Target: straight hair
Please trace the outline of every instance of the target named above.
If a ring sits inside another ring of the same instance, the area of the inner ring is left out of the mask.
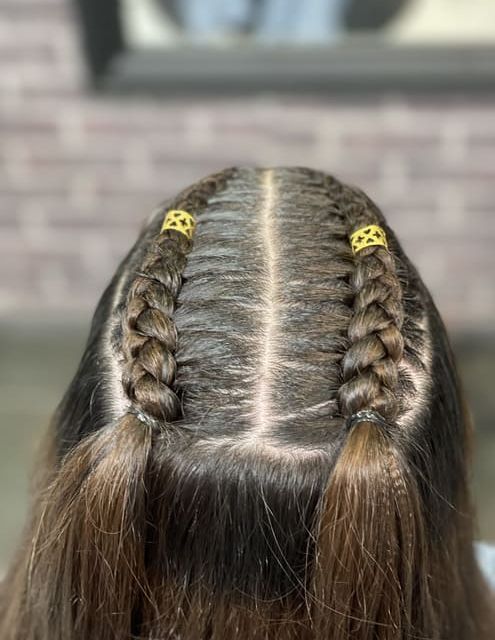
[[[468,485],[471,428],[446,331],[428,291],[377,206],[363,192],[321,172],[298,168],[233,168],[206,178],[155,210],[97,306],[82,362],[53,419],[25,537],[2,588],[0,600],[0,639],[5,640],[226,640],[491,640],[494,636],[493,596],[482,577],[473,548],[474,517]],[[384,228],[389,246],[370,246],[353,255],[348,236],[369,224]],[[192,239],[174,229],[159,231],[167,209],[187,210],[198,223]]]

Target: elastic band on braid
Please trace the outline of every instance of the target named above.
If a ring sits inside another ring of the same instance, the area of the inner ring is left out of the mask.
[[[131,412],[139,416],[141,421],[150,416],[149,424],[154,424],[154,420],[170,422],[179,416],[181,409],[181,401],[173,387],[176,371],[175,353],[178,337],[173,318],[177,297],[182,284],[182,273],[187,263],[187,255],[192,247],[192,242],[187,236],[172,229],[159,233],[130,288],[122,325],[122,347],[124,359],[122,382],[124,390],[132,404]],[[206,207],[208,200],[235,173],[232,169],[209,177],[182,193],[172,205],[174,209],[189,211],[196,216]]]
[[[378,245],[364,249],[354,256],[355,269],[349,281],[354,291],[353,312],[348,329],[349,346],[342,360],[343,383],[338,393],[339,406],[343,416],[349,416],[363,410],[375,410],[391,423],[396,417],[399,410],[397,395],[398,377],[398,364],[402,357],[404,344],[401,332],[403,320],[402,292],[395,266],[394,257],[390,250]],[[349,235],[361,227],[371,224],[384,225],[383,218],[373,202],[362,192],[348,187],[331,178],[327,184],[331,198],[336,201],[339,209],[345,217]]]

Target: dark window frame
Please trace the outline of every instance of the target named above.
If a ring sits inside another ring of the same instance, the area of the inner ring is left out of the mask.
[[[485,45],[407,45],[395,46],[372,37],[350,36],[344,43],[325,47],[277,47],[273,50],[248,45],[231,49],[228,56],[213,47],[185,46],[168,49],[131,50],[126,47],[120,17],[120,0],[75,0],[80,18],[82,42],[91,84],[95,89],[114,92],[148,92],[163,93],[170,90],[235,92],[257,90],[302,92],[307,91],[337,92],[341,91],[416,90],[493,91],[495,87],[495,46]]]

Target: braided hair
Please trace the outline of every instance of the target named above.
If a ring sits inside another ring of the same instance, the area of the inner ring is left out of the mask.
[[[182,285],[182,276],[187,260],[187,255],[191,249],[191,240],[182,233],[171,229],[160,234],[152,243],[140,269],[130,287],[122,320],[122,382],[125,393],[137,415],[149,417],[159,422],[171,422],[180,415],[181,403],[174,386],[177,365],[174,356],[177,346],[177,332],[173,319],[177,298]],[[199,212],[207,205],[209,197],[219,189],[233,171],[229,171],[207,178],[182,194],[173,205],[174,209]]]
[[[403,321],[402,289],[396,270],[394,254],[381,246],[373,246],[360,251],[355,258],[355,267],[351,276],[351,284],[354,294],[353,311],[348,328],[349,346],[342,361],[343,384],[339,390],[339,403],[343,415],[348,416],[365,409],[376,409],[390,424],[399,414],[397,391],[399,378],[398,367],[403,355],[404,339],[401,332]],[[338,199],[350,233],[375,222],[385,226],[385,221],[372,202],[361,192],[342,186]]]
[[[363,192],[321,172],[297,167],[272,169],[232,168],[200,181],[154,212],[99,303],[82,362],[57,412],[49,436],[54,446],[21,550],[11,568],[0,604],[0,633],[4,640],[170,639],[179,640],[405,640],[412,637],[433,640],[490,640],[493,627],[492,605],[475,560],[466,462],[469,426],[446,330],[424,285],[377,206]],[[354,253],[348,238],[368,225],[379,225],[387,236],[387,246],[375,244]],[[167,209],[187,211],[198,221],[193,237],[161,225]]]

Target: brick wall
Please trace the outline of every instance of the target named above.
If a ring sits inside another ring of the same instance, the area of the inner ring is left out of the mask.
[[[452,328],[463,330],[492,328],[495,314],[495,214],[495,96],[409,96],[390,94],[377,97],[325,97],[260,95],[247,98],[199,98],[105,97],[89,94],[85,88],[83,64],[79,52],[76,22],[68,0],[0,0],[0,274],[0,318],[31,314],[89,313],[120,259],[128,249],[142,220],[157,202],[205,174],[231,164],[299,164],[325,169],[364,188],[381,205],[433,292],[441,311]]]

